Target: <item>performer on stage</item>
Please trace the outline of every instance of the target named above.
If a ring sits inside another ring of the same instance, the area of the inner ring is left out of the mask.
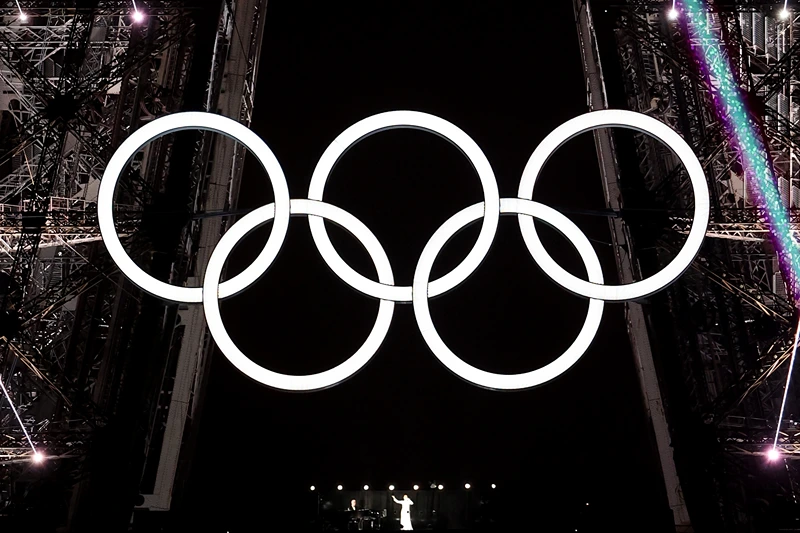
[[[350,505],[347,509],[347,511],[353,511],[357,510],[357,503],[356,499],[353,499],[350,501]]]
[[[402,505],[401,514],[401,526],[403,530],[413,530],[410,518],[410,506],[415,504],[407,495],[403,494],[403,500],[398,500],[393,494],[392,497],[395,503]]]

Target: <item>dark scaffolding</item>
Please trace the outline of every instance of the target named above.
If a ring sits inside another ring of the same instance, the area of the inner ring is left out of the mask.
[[[47,457],[42,465],[32,466],[31,449],[6,399],[0,397],[0,516],[4,529],[69,526],[72,531],[125,530],[135,509],[168,510],[184,428],[190,421],[207,351],[204,323],[183,309],[143,294],[121,274],[102,246],[96,215],[97,189],[110,156],[129,134],[158,116],[186,110],[222,113],[249,126],[255,77],[266,1],[141,2],[142,21],[133,19],[133,2],[89,0],[44,2],[0,0],[0,374],[37,449]],[[218,142],[209,133],[184,132],[164,136],[147,144],[133,158],[117,186],[115,222],[128,254],[154,277],[175,284],[192,284],[201,275],[204,250],[219,239],[236,196],[243,149],[232,142]],[[236,63],[235,81],[224,82],[232,58]],[[183,333],[188,329],[199,345],[184,346]],[[170,418],[173,391],[182,410]],[[192,350],[189,368],[182,356]]]
[[[703,248],[690,269],[664,293],[626,306],[634,351],[646,371],[640,372],[677,531],[799,531],[797,494],[800,441],[797,387],[791,389],[778,444],[782,459],[772,464],[765,459],[775,434],[797,323],[795,304],[788,295],[761,211],[754,203],[747,173],[711,99],[715,88],[699,67],[696,53],[700,44],[690,40],[685,21],[668,18],[672,2],[574,2],[581,40],[591,109],[620,108],[647,114],[673,127],[690,145],[703,165],[711,194],[711,223]],[[783,20],[776,2],[710,2],[706,17],[723,43],[746,100],[752,120],[767,145],[783,200],[796,224],[800,199],[797,156],[800,146],[798,72],[800,57],[800,21],[796,13]],[[692,221],[693,196],[684,167],[668,148],[649,136],[621,130],[596,135],[621,278],[648,276],[665,266],[682,246]],[[667,421],[662,435],[657,421]],[[646,372],[648,353],[653,373]]]

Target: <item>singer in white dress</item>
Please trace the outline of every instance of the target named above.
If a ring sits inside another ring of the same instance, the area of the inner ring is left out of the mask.
[[[415,504],[407,495],[403,495],[403,500],[398,500],[393,494],[392,496],[393,501],[402,506],[401,513],[401,524],[402,530],[413,530],[410,518],[410,506]]]

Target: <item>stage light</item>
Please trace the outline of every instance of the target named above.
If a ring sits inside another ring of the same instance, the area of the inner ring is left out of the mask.
[[[20,12],[19,19],[20,21],[25,22],[28,20],[28,16],[24,12]]]
[[[366,491],[369,490],[369,486],[368,485],[364,485],[363,489]]]
[[[491,488],[494,489],[496,488],[496,484],[491,484]]]
[[[679,16],[679,12],[676,8],[672,8],[668,13],[668,19],[672,21],[678,20]]]
[[[469,490],[471,487],[472,486],[468,483],[467,483],[464,485],[465,489]]]
[[[390,491],[394,491],[395,490],[395,486],[393,485],[389,485],[389,489]]]
[[[419,490],[419,485],[414,485],[413,488],[415,491]]]
[[[313,484],[310,488],[310,491],[315,491],[316,488]]]
[[[772,462],[777,461],[780,457],[780,452],[774,447],[768,451],[767,456],[768,460]]]
[[[438,489],[441,490],[445,489],[444,488],[444,486],[440,484],[439,486],[438,484]]]
[[[342,489],[343,491],[343,487],[342,485],[338,485],[337,488],[337,490],[341,491]]]
[[[144,14],[139,11],[137,6],[135,2],[135,0],[133,0],[132,3],[133,9],[133,13],[132,18],[134,22],[135,23],[139,23],[143,21],[144,19]]]
[[[42,463],[44,460],[44,456],[40,451],[39,453],[38,451],[33,454],[32,458],[33,462],[38,463]]]

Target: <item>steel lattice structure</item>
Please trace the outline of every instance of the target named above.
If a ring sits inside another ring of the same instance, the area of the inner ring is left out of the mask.
[[[796,515],[796,487],[800,477],[795,459],[800,458],[800,431],[796,430],[797,393],[791,394],[777,448],[783,452],[780,467],[768,465],[765,456],[774,439],[797,321],[796,304],[786,290],[761,206],[755,204],[735,142],[726,133],[714,104],[715,80],[705,77],[696,55],[703,43],[692,41],[685,22],[667,17],[671,2],[634,1],[577,3],[591,108],[622,107],[654,116],[677,130],[694,149],[704,167],[712,197],[712,218],[705,245],[690,271],[664,293],[628,310],[634,353],[641,359],[642,338],[653,363],[653,373],[641,375],[646,400],[658,399],[656,418],[666,419],[670,431],[662,433],[654,422],[670,505],[679,531],[770,531],[789,515]],[[766,142],[782,198],[797,232],[800,221],[799,147],[800,21],[795,14],[785,20],[778,17],[779,7],[773,1],[709,2],[706,18],[725,47],[754,123]],[[621,277],[630,272],[642,276],[668,262],[680,247],[690,224],[691,192],[685,172],[673,153],[647,135],[614,133],[596,136],[602,169],[620,175],[605,182]],[[773,502],[770,510],[754,508],[756,500]]]
[[[154,418],[163,379],[138,376],[130,361],[141,311],[148,304],[119,274],[100,243],[95,210],[97,191],[105,164],[127,134],[161,114],[184,110],[193,97],[196,108],[214,110],[221,70],[209,71],[208,62],[193,66],[200,6],[185,2],[148,1],[140,6],[147,13],[143,22],[134,23],[130,1],[23,2],[24,21],[14,0],[0,2],[0,279],[0,373],[36,446],[46,454],[51,465],[66,464],[66,489],[75,485],[70,521],[87,521],[80,508],[97,503],[96,470],[84,465],[96,433],[122,414],[136,395],[126,390],[144,383],[151,398],[144,407],[145,417]],[[207,176],[204,171],[209,155],[207,136],[167,136],[150,143],[133,160],[118,196],[119,213],[116,221],[132,255],[146,265],[159,263],[157,255],[166,249],[174,266],[166,274],[178,282],[186,282],[185,250],[191,252],[193,228],[184,228],[170,245],[154,246],[146,227],[202,210]],[[0,401],[0,456],[0,500],[10,509],[31,507],[30,450],[6,400]],[[152,313],[163,322],[158,339],[174,335],[176,311],[161,305]],[[163,374],[169,350],[164,348],[148,371]],[[200,84],[189,97],[192,68]],[[170,192],[176,179],[181,184],[180,193]]]

